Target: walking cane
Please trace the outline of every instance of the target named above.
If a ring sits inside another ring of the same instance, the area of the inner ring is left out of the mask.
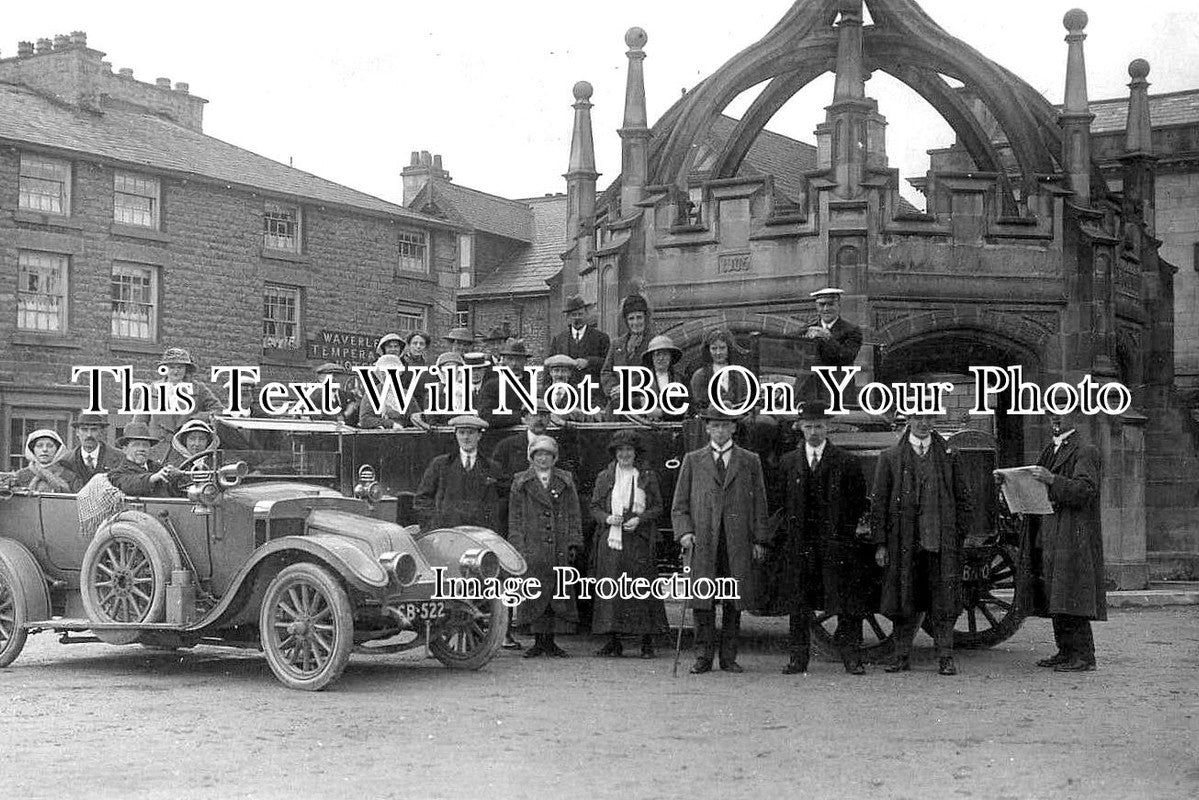
[[[672,677],[677,677],[678,669],[681,657],[681,651],[683,631],[685,624],[687,611],[691,598],[690,591],[688,591],[684,598],[677,637],[672,670]],[[688,550],[687,555],[687,571],[690,575],[694,550],[694,541]]]

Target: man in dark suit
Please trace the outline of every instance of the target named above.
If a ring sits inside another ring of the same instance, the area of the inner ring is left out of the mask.
[[[472,415],[462,415],[449,420],[459,446],[455,451],[435,457],[425,470],[414,499],[414,507],[424,529],[469,525],[495,529],[498,523],[499,491],[505,479],[498,465],[493,461],[482,456],[478,448],[482,433],[488,426],[482,419]]]
[[[569,327],[554,337],[551,342],[549,355],[562,354],[574,359],[574,365],[579,376],[589,375],[593,377],[598,387],[601,371],[611,343],[608,335],[593,325],[588,324],[588,305],[578,294],[569,298],[563,311],[569,319]]]
[[[1021,559],[1030,578],[1017,601],[1030,615],[1051,617],[1058,653],[1036,663],[1059,672],[1094,671],[1096,663],[1091,620],[1106,621],[1106,599],[1100,507],[1102,462],[1100,452],[1076,430],[1076,415],[1051,415],[1052,441],[1042,452],[1031,475],[1046,485],[1054,514],[1041,516],[1031,515],[1026,539],[1022,543]]]
[[[743,671],[737,660],[741,605],[754,597],[752,561],[763,558],[767,534],[766,496],[762,469],[758,455],[731,443],[737,419],[710,407],[702,412],[709,440],[706,445],[685,455],[679,471],[672,504],[672,519],[675,538],[684,550],[693,582],[699,579],[734,578],[737,586],[736,597],[722,599],[722,626],[719,652],[721,670],[738,674]],[[692,602],[696,627],[696,641],[700,652],[691,670],[694,675],[711,671],[715,653],[715,599],[694,597]]]
[[[477,404],[479,415],[490,427],[497,428],[511,427],[520,423],[523,410],[522,404],[514,391],[507,390],[507,413],[499,411],[501,392],[500,375],[494,370],[488,370],[478,391]],[[499,353],[501,360],[500,366],[509,368],[523,387],[531,389],[531,378],[524,372],[528,359],[528,350],[523,340],[509,339],[500,349]]]
[[[897,657],[885,672],[909,671],[912,643],[925,613],[931,617],[941,676],[958,674],[953,655],[955,622],[961,610],[962,547],[972,516],[972,500],[962,467],[953,454],[947,451],[943,438],[933,430],[933,415],[913,415],[899,442],[880,455],[873,484],[871,534],[879,567],[885,568],[880,611],[893,620]]]
[[[868,507],[866,485],[859,459],[828,441],[828,418],[825,405],[814,400],[803,407],[799,423],[803,436],[796,449],[782,456],[779,472],[784,500],[785,525],[782,531],[779,592],[790,613],[790,660],[783,674],[805,674],[810,661],[810,634],[814,608],[838,616],[835,638],[846,672],[857,675],[865,674],[860,653],[863,621],[866,615],[870,588],[870,544],[857,539],[857,522]]]
[[[817,318],[810,321],[802,337],[813,343],[814,351],[812,366],[847,367],[852,366],[863,343],[863,335],[860,327],[841,317],[841,297],[844,290],[829,287],[810,293],[816,304]],[[819,378],[813,374],[805,376],[801,382],[799,392],[801,399],[829,402],[828,392]]]
[[[124,451],[125,461],[108,472],[108,478],[113,485],[127,495],[142,497],[173,497],[172,483],[181,473],[174,465],[164,466],[149,460],[151,449],[159,442],[145,423],[133,422],[126,426],[123,434],[117,441],[117,445]]]
[[[108,446],[105,440],[109,424],[106,415],[102,414],[81,413],[77,419],[72,423],[77,441],[76,446],[61,458],[65,466],[73,472],[85,485],[95,474],[106,473],[125,462],[125,457],[121,452]]]

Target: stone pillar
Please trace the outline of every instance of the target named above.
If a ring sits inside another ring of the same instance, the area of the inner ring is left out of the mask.
[[[629,29],[625,36],[626,45],[630,48],[626,55],[629,61],[623,123],[618,132],[622,141],[622,160],[620,216],[626,218],[633,216],[637,210],[636,204],[644,198],[644,187],[648,178],[648,148],[650,133],[648,122],[643,63],[646,55],[643,49],[648,37],[643,29],[636,27]]]
[[[1135,413],[1127,413],[1120,417],[1097,415],[1092,424],[1092,434],[1104,460],[1101,493],[1101,515],[1106,577],[1109,589],[1141,589],[1148,585],[1149,573],[1146,551],[1146,453],[1145,449],[1146,417]]]
[[[1060,116],[1062,131],[1062,164],[1070,179],[1070,184],[1075,194],[1075,202],[1082,207],[1091,206],[1091,154],[1090,125],[1094,117],[1089,110],[1083,42],[1087,35],[1083,33],[1088,21],[1087,14],[1080,9],[1073,9],[1064,15],[1063,24],[1069,32],[1065,40],[1068,44],[1067,66],[1063,110]]]
[[[590,110],[593,106],[589,99],[593,93],[592,84],[581,80],[573,86],[575,111],[568,171],[564,176],[567,182],[567,209],[566,232],[568,248],[562,271],[561,296],[567,297],[580,292],[579,272],[587,265],[592,249],[592,239],[595,221],[595,202],[597,177]],[[596,297],[583,297],[588,303],[596,303]]]

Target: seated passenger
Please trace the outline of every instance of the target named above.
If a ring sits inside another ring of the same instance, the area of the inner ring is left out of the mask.
[[[330,362],[321,365],[315,370],[317,383],[325,380],[325,376],[330,376],[334,384],[339,387],[332,394],[333,399],[332,406],[341,409],[335,414],[317,418],[341,422],[355,427],[358,423],[362,398],[362,390],[356,374],[348,371],[340,364]]]
[[[62,463],[55,461],[56,456],[63,452],[64,444],[58,433],[50,429],[39,429],[30,433],[26,440],[25,453],[30,465],[14,472],[0,473],[0,485],[40,492],[75,493],[82,487],[83,481]]]
[[[713,398],[709,396],[709,385],[714,374],[720,374],[715,390],[726,407],[734,408],[743,402],[748,392],[746,382],[738,375],[722,370],[732,364],[732,352],[744,352],[736,343],[731,333],[724,329],[714,329],[705,337],[703,354],[705,363],[692,376],[690,384],[693,411],[697,413],[710,406]]]
[[[677,368],[683,352],[674,345],[673,341],[668,335],[658,335],[651,340],[642,357],[642,365],[651,369],[654,373],[653,384],[650,390],[661,397],[669,383],[679,383],[685,385]],[[659,408],[645,415],[649,419],[663,421],[678,421],[683,419],[684,413],[670,414]],[[690,405],[685,397],[674,402],[685,409]]]
[[[550,379],[542,396],[545,403],[552,403],[555,408],[560,410],[555,415],[570,421],[600,421],[602,417],[602,398],[597,382],[590,396],[590,407],[599,410],[592,414],[586,413],[580,397],[579,382],[581,378],[574,359],[564,354],[556,354],[546,358],[543,364]],[[573,394],[574,402],[571,402],[571,396],[568,392]]]
[[[390,387],[390,383],[384,371],[390,368],[399,369],[405,365],[398,355],[386,354],[379,357],[374,366],[379,371],[370,377],[380,396],[381,402],[377,413],[365,395],[361,405],[359,419],[359,427],[365,429],[388,429],[408,427],[410,423],[410,414],[420,409],[418,392],[414,392],[410,409],[401,407],[400,399]],[[400,373],[402,379],[405,373]]]
[[[419,404],[422,409],[432,409],[432,404],[428,395],[430,391],[435,392],[439,403],[449,402],[452,406],[447,410],[436,413],[427,410],[418,412],[412,415],[417,425],[447,425],[451,419],[465,414],[470,390],[469,383],[461,372],[465,365],[465,358],[456,351],[452,350],[438,355],[436,362],[437,376],[425,382],[421,389],[422,397],[413,399],[413,405]]]
[[[145,423],[133,422],[126,426],[123,434],[116,442],[125,454],[125,462],[109,471],[108,477],[113,486],[128,495],[144,497],[173,497],[171,482],[180,472],[177,467],[170,465],[162,466],[149,460],[150,450],[159,442]]]
[[[182,469],[172,481],[171,486],[176,495],[185,496],[187,487],[192,483],[192,471],[216,469],[216,451],[219,446],[219,441],[210,425],[201,420],[193,419],[184,424],[172,439],[171,446],[166,463],[177,468],[190,458],[197,457],[188,467]]]

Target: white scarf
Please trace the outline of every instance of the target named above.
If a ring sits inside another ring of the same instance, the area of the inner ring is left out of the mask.
[[[625,468],[618,465],[615,470],[614,486],[610,498],[610,514],[624,519],[625,511],[631,511],[630,516],[640,516],[645,511],[645,493],[638,484],[639,472],[635,467]],[[622,550],[622,523],[609,526],[607,543],[610,549],[618,551]],[[631,493],[633,500],[631,510],[628,504]]]

